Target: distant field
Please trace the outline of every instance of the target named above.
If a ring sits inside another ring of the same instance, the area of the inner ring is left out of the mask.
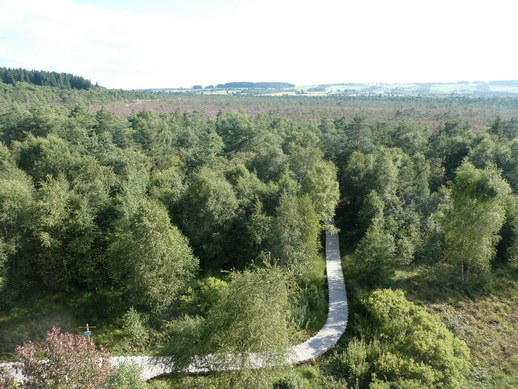
[[[277,90],[273,89],[245,89],[241,88],[231,89],[223,89],[219,88],[209,89],[170,89],[160,90],[160,92],[167,93],[189,92],[198,94],[221,95],[265,95],[274,96],[291,95],[314,96],[341,95],[349,96],[382,95],[401,96],[432,95],[457,95],[477,97],[478,96],[500,96],[505,95],[510,96],[514,95],[518,96],[518,81],[493,81],[491,82],[467,82],[445,83],[399,83],[355,84],[329,84],[298,86],[291,88]]]
[[[322,92],[310,92],[306,95],[295,94],[287,95],[281,92],[276,95],[249,95],[228,91],[211,91],[205,94],[187,92],[150,95],[150,99],[130,102],[107,103],[106,108],[124,117],[145,108],[160,113],[170,113],[178,109],[189,112],[198,112],[205,116],[212,116],[219,112],[244,111],[254,115],[259,114],[269,114],[279,117],[289,118],[297,122],[313,121],[317,124],[325,111],[335,118],[344,117],[352,117],[359,113],[365,114],[370,122],[382,121],[395,122],[403,119],[432,129],[444,121],[456,118],[469,122],[477,128],[485,128],[498,114],[504,119],[510,119],[518,116],[518,97],[468,97],[444,92],[444,96],[392,96],[380,94],[379,91],[390,90],[386,85],[375,90],[379,94],[349,96],[339,95],[328,95]],[[102,106],[92,106],[91,110],[98,110]],[[452,90],[445,85],[443,90]]]
[[[511,85],[507,86],[497,85],[490,85],[491,90],[495,92],[512,93],[518,94],[518,84],[513,86]]]
[[[518,82],[506,84],[474,82],[468,83],[446,83],[414,84],[410,83],[402,84],[392,84],[388,83],[372,84],[343,84],[319,86],[307,87],[302,88],[305,92],[310,93],[315,89],[324,89],[319,91],[319,93],[329,94],[362,95],[397,95],[401,96],[420,95],[441,95],[450,94],[470,96],[507,95],[518,94]]]

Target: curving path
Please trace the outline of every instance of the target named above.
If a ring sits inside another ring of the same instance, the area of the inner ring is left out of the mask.
[[[293,364],[304,362],[318,357],[333,347],[344,333],[347,325],[348,315],[348,306],[347,297],[341,262],[338,234],[326,231],[326,241],[325,245],[326,259],[326,269],[328,284],[329,308],[327,321],[317,334],[303,343],[293,346],[287,362]],[[148,380],[154,377],[173,372],[174,369],[169,357],[124,356],[126,357],[111,357],[111,363],[116,366],[125,363],[134,363],[142,369],[141,375],[143,379]],[[192,373],[209,371],[206,367],[199,367],[193,364],[187,370]],[[258,367],[263,365],[260,355],[255,355],[252,365]],[[12,367],[12,363],[0,364],[0,367]],[[16,373],[17,378],[22,379],[20,372]],[[334,227],[334,221],[329,222]],[[210,361],[210,356],[206,357]]]
[[[329,307],[327,320],[325,324],[316,335],[303,343],[293,346],[294,357],[291,363],[298,363],[313,359],[321,355],[334,346],[338,341],[345,331],[347,325],[348,315],[348,304],[346,290],[341,263],[341,258],[339,246],[338,234],[326,231],[326,241],[325,245],[326,259],[326,269],[328,285],[328,295]],[[328,222],[335,227],[334,221]]]

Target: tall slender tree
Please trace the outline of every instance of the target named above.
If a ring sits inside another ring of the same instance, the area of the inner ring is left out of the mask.
[[[493,168],[478,169],[468,162],[464,162],[456,171],[456,177],[450,191],[453,207],[447,215],[444,225],[445,237],[445,249],[444,256],[446,261],[457,268],[463,280],[468,279],[470,273],[484,275],[489,269],[490,263],[496,252],[496,245],[500,239],[499,232],[506,220],[506,206],[513,201],[509,184],[502,178],[499,171]]]

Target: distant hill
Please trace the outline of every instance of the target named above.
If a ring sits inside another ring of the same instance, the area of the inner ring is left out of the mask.
[[[494,80],[496,81],[491,81],[490,84],[496,85],[513,86],[518,86],[518,80]]]
[[[86,90],[91,89],[93,85],[90,80],[72,74],[34,70],[28,70],[21,68],[10,68],[0,67],[0,81],[6,84],[13,84],[17,82],[24,82],[39,86],[47,86],[56,87],[62,89],[71,89]]]
[[[276,89],[291,88],[296,86],[290,83],[280,82],[228,82],[230,83],[220,84],[216,85],[216,88],[230,89],[235,88],[262,89]]]
[[[323,84],[297,87],[297,94],[303,95],[364,96],[458,96],[478,96],[482,97],[501,96],[516,97],[518,94],[518,80],[497,80],[495,81],[470,81],[448,82],[406,83],[357,83]]]

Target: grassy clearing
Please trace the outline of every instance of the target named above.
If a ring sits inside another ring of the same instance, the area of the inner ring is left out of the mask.
[[[490,283],[485,285],[455,285],[454,281],[442,282],[431,281],[429,277],[430,272],[425,269],[414,269],[409,271],[399,271],[396,276],[394,286],[405,291],[409,299],[425,304],[429,311],[440,316],[442,320],[455,335],[466,342],[471,352],[471,382],[474,388],[511,388],[518,387],[518,333],[518,270],[507,269],[495,272]]]
[[[0,313],[0,359],[3,361],[8,361],[14,358],[15,347],[22,344],[27,341],[39,341],[43,340],[47,332],[54,326],[60,327],[65,331],[74,333],[78,332],[79,323],[74,315],[54,296],[49,295],[27,301],[22,305],[18,305],[13,309]]]
[[[46,334],[53,326],[61,328],[62,332],[77,333],[83,331],[77,327],[83,326],[87,323],[97,327],[93,332],[92,337],[96,343],[108,346],[117,344],[117,333],[113,330],[118,324],[117,319],[124,314],[123,310],[125,306],[120,293],[109,291],[97,291],[97,292],[58,294],[35,294],[31,298],[16,302],[16,306],[5,308],[0,311],[0,360],[12,360],[16,346],[28,341],[38,342],[44,339]]]
[[[456,334],[460,338],[466,342],[472,353],[472,379],[475,384],[487,387],[518,387],[518,378],[515,374],[518,369],[518,341],[517,306],[518,300],[517,295],[510,299],[492,296],[488,296],[477,301],[462,301],[452,305],[448,304],[435,304],[429,307],[431,311],[440,315],[442,319]]]

